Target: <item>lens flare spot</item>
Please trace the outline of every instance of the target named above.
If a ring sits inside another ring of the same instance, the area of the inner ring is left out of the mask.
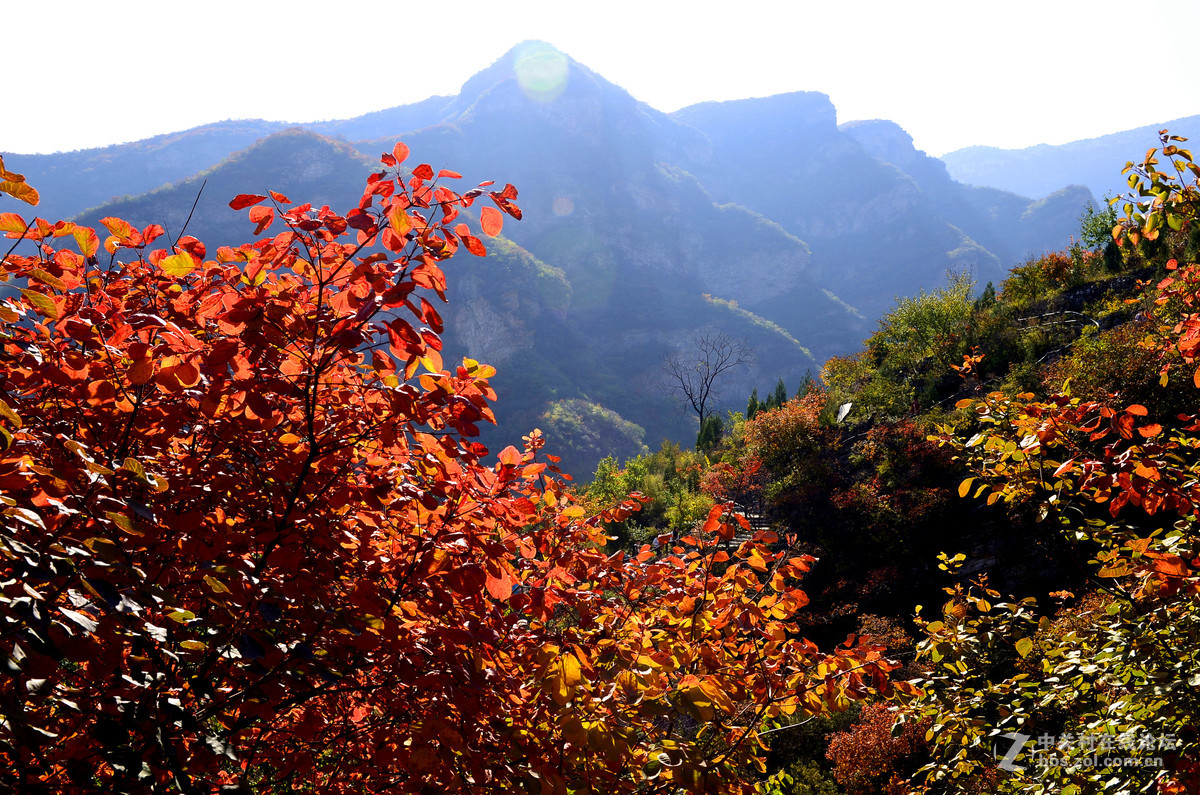
[[[518,49],[514,66],[515,75],[522,90],[529,98],[543,102],[549,102],[561,95],[565,89],[568,78],[568,61],[564,54],[543,43],[538,42],[529,44]]]
[[[554,199],[552,205],[552,210],[556,216],[568,216],[574,211],[574,202],[569,198],[565,196],[559,196]]]

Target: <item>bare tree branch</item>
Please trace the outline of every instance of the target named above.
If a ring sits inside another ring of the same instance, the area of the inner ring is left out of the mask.
[[[725,374],[737,368],[751,364],[755,359],[754,352],[745,339],[733,339],[722,333],[704,335],[696,339],[689,350],[669,354],[664,360],[665,388],[682,402],[696,412],[702,424],[720,398],[717,382]]]

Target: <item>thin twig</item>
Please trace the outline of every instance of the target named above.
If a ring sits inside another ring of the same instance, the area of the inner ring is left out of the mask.
[[[172,250],[175,246],[184,234],[189,225],[207,182],[207,177],[202,183],[201,187],[198,192],[188,216],[179,234],[172,243]]]

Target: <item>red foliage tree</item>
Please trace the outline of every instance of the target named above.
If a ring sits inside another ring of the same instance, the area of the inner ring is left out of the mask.
[[[274,235],[214,254],[190,236],[163,245],[164,230],[107,218],[104,244],[93,229],[0,213],[0,230],[34,248],[0,260],[0,276],[21,290],[0,304],[0,654],[7,663],[0,684],[0,787],[24,791],[473,792],[750,791],[762,751],[757,728],[780,715],[837,707],[885,682],[889,665],[874,648],[824,654],[796,636],[792,616],[807,600],[797,585],[810,560],[773,551],[769,533],[726,552],[733,530],[720,507],[710,515],[702,541],[689,536],[661,553],[605,557],[600,517],[584,517],[547,464],[536,461],[539,433],[485,463],[486,449],[470,439],[491,416],[488,366],[470,360],[446,369],[440,358],[442,321],[431,300],[446,300],[443,264],[459,247],[484,255],[462,212],[482,197],[479,223],[488,236],[500,232],[504,214],[520,219],[514,188],[453,191],[444,184],[459,175],[422,165],[402,174],[407,148],[398,144],[348,214],[294,203],[280,194],[237,196],[259,233],[281,225]]]
[[[850,795],[871,795],[876,792],[891,795],[906,795],[912,791],[906,782],[909,777],[928,755],[928,746],[925,740],[925,734],[931,722],[927,720],[903,723],[897,734],[893,735],[893,727],[896,722],[896,713],[885,704],[869,704],[864,706],[857,722],[849,731],[836,733],[831,737],[827,755],[835,763],[834,776]]]

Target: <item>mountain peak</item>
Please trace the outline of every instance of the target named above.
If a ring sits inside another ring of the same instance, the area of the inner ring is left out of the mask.
[[[571,83],[578,82],[578,78],[603,83],[599,77],[549,43],[538,40],[528,40],[515,45],[490,66],[467,80],[461,89],[460,98],[474,99],[498,84],[513,80],[528,99],[541,102],[550,102],[562,95]]]

